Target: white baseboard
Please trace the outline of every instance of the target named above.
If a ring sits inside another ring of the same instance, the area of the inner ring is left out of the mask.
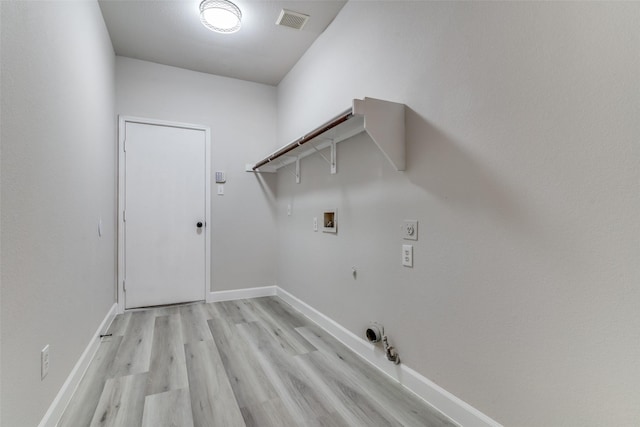
[[[270,296],[276,296],[276,286],[263,286],[265,287],[245,288],[247,289],[232,290],[209,292],[206,298],[206,302],[217,302],[251,298]]]
[[[503,427],[499,423],[489,417],[410,368],[403,364],[395,365],[387,360],[384,352],[364,339],[354,334],[333,320],[279,287],[276,287],[276,295],[306,316],[367,361],[400,383],[407,389],[421,398],[427,403],[459,425],[466,427]]]
[[[44,416],[37,427],[55,427],[62,415],[85,372],[88,366],[98,349],[100,341],[100,335],[106,332],[115,317],[117,313],[118,307],[117,303],[114,303],[108,312],[91,340],[87,346],[64,383]]]

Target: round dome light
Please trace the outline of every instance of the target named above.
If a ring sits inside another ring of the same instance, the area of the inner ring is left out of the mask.
[[[200,5],[200,18],[203,25],[213,31],[227,34],[236,32],[240,29],[242,14],[239,8],[232,2],[225,0],[204,0]]]

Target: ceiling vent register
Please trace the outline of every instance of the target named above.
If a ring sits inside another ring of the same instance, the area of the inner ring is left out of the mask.
[[[302,30],[302,29],[309,19],[309,15],[304,14],[297,12],[291,11],[283,8],[276,22],[276,25],[283,26],[291,28],[298,30]]]

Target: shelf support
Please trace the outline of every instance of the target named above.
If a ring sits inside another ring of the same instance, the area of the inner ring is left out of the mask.
[[[288,167],[291,163],[281,166],[280,167],[295,177],[296,181],[296,183],[300,183],[300,175],[299,158],[296,158],[295,163],[295,170],[290,170],[292,169]]]
[[[354,99],[353,104],[353,113],[364,116],[364,126],[365,130],[392,165],[399,171],[406,171],[405,134],[405,105],[372,98],[365,98],[362,100]]]
[[[331,160],[330,164],[331,168],[331,174],[336,174],[337,172],[337,159],[336,142],[332,138],[331,143]]]
[[[314,144],[310,144],[316,152],[318,154],[330,165],[330,170],[331,174],[336,174],[337,170],[336,165],[337,164],[336,160],[337,156],[336,151],[336,143],[334,139],[330,139],[330,159],[327,158]]]
[[[311,144],[311,145],[316,152],[318,154],[330,165],[331,165],[331,161],[325,157],[319,149],[313,144]]]

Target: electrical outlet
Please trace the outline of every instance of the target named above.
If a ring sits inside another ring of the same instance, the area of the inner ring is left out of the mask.
[[[408,267],[413,267],[413,246],[411,245],[403,245],[402,248],[402,265]]]
[[[418,240],[418,220],[405,220],[403,226],[403,239],[408,240]]]
[[[50,362],[49,355],[49,345],[46,345],[41,351],[41,380],[42,380],[47,376],[49,369]]]
[[[224,195],[224,185],[222,184],[218,184],[217,189],[217,194],[220,195]]]
[[[319,218],[315,217],[313,219],[313,231],[316,232],[318,231],[318,219]]]

